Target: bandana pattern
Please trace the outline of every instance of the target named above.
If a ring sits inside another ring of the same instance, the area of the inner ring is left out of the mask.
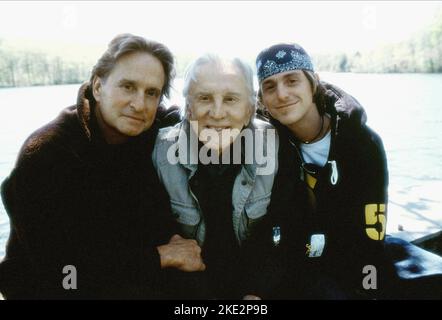
[[[259,82],[275,74],[293,70],[305,70],[314,71],[313,65],[310,58],[303,48],[296,44],[279,44],[264,50],[260,53],[256,61],[257,73]]]

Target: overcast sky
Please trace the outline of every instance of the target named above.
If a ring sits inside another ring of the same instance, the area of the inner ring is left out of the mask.
[[[8,43],[18,43],[50,50],[53,44],[67,53],[71,51],[65,48],[90,48],[90,52],[102,52],[109,41],[118,33],[129,32],[157,40],[166,44],[176,54],[198,54],[208,51],[214,51],[224,54],[235,54],[246,58],[253,57],[264,47],[277,42],[298,42],[309,52],[314,53],[335,51],[341,49],[345,51],[368,49],[386,43],[396,42],[407,38],[424,27],[431,19],[436,11],[442,9],[442,2],[433,1],[427,2],[400,1],[384,2],[343,1],[339,2],[327,1],[304,2],[236,1],[203,2],[199,1],[128,2],[108,1],[84,2],[14,2],[0,2],[0,38],[6,39]]]

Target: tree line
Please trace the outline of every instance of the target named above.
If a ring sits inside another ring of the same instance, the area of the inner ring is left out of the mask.
[[[35,85],[48,85],[67,84],[80,83],[89,77],[91,67],[91,63],[80,61],[72,61],[64,59],[59,56],[51,56],[45,53],[28,50],[14,50],[3,46],[0,39],[0,87],[34,86]]]
[[[339,52],[331,54],[317,54],[312,57],[318,70],[334,72],[386,73],[442,73],[442,12],[439,12],[426,29],[416,34],[408,40],[393,44],[389,44],[379,48],[365,52],[357,52],[349,53]]]
[[[339,52],[323,54],[313,54],[312,56],[317,70],[321,71],[340,72],[384,73],[416,73],[442,73],[442,12],[439,12],[435,19],[427,28],[406,41],[387,45],[370,51],[349,53]],[[5,47],[0,38],[0,87],[6,87],[67,84],[81,83],[90,77],[90,73],[94,62],[90,61],[72,61],[59,56],[51,56],[45,53],[28,50],[15,50]],[[186,66],[193,58],[189,56],[177,56],[177,75],[182,78]]]

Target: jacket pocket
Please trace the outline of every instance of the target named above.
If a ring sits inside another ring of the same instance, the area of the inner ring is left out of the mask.
[[[244,211],[241,217],[242,222],[241,225],[242,229],[240,233],[242,240],[247,239],[253,232],[256,226],[263,218],[267,212],[267,210],[271,197],[271,193],[268,194],[261,197],[250,200],[245,204]]]

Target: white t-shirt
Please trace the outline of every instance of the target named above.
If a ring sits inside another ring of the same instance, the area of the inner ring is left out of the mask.
[[[327,134],[320,140],[310,144],[301,143],[300,147],[305,163],[312,163],[322,167],[326,164],[329,154],[331,138],[331,131],[329,130]]]

